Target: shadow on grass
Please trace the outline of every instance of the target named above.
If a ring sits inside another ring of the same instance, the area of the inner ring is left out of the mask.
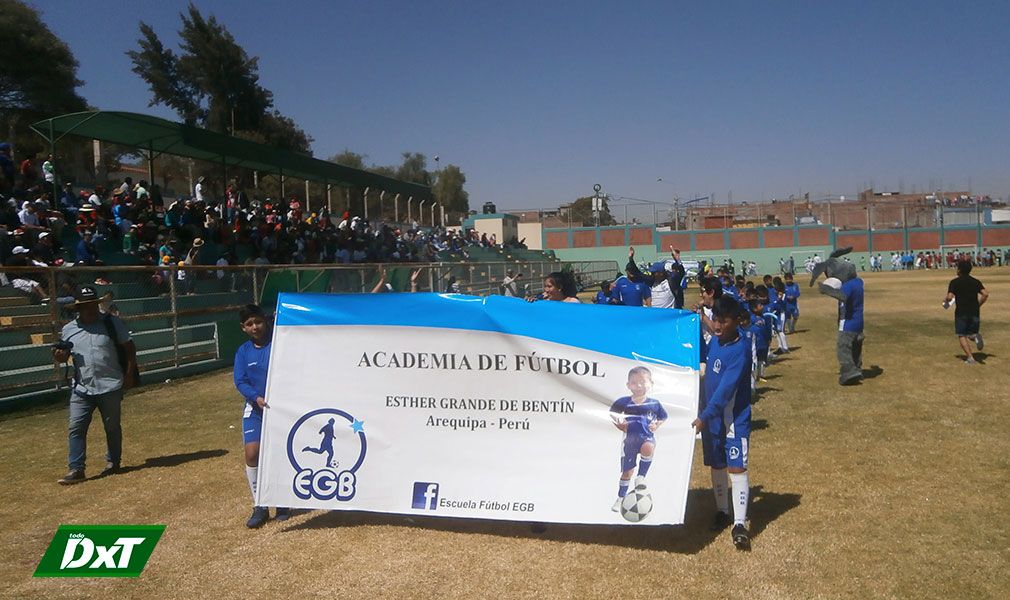
[[[800,505],[802,495],[790,493],[778,493],[765,491],[764,486],[757,485],[751,487],[749,512],[750,522],[750,532],[752,540],[766,529],[768,525],[787,512]]]
[[[768,428],[770,423],[765,419],[752,419],[750,426],[751,431],[764,430]]]
[[[151,468],[158,468],[173,467],[195,461],[227,455],[229,451],[225,449],[214,449],[212,450],[202,450],[194,452],[176,454],[150,458],[147,458],[143,464],[123,466],[119,472],[121,474]]]
[[[877,365],[872,365],[867,369],[862,369],[862,376],[864,380],[876,378],[884,373],[884,369]]]
[[[981,364],[985,364],[986,359],[991,357],[996,359],[997,355],[984,352],[973,352],[972,356],[977,363]],[[954,354],[955,358],[963,361],[967,357],[963,354]]]
[[[680,526],[637,526],[566,524],[545,524],[539,523],[388,514],[336,510],[327,512],[315,511],[308,519],[285,528],[282,532],[362,526],[398,526],[458,533],[520,538],[531,538],[555,541],[655,550],[681,554],[696,554],[724,535],[726,544],[731,544],[728,527],[725,531],[710,531],[709,526],[716,513],[712,493],[709,489],[690,489],[688,495],[685,524]],[[751,538],[755,537],[777,518],[800,504],[800,495],[766,492],[761,485],[751,489]]]

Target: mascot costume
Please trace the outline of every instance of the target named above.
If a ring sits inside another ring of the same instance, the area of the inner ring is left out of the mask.
[[[840,258],[853,250],[849,247],[834,251],[826,261],[818,263],[814,266],[809,286],[813,286],[822,272],[827,277],[819,286],[819,292],[839,301],[839,323],[837,339],[837,357],[839,364],[839,384],[844,385],[856,385],[863,379],[862,369],[863,319],[864,286],[862,279],[857,276],[855,265]]]

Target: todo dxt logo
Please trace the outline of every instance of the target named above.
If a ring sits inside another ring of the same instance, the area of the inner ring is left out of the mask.
[[[340,501],[348,501],[354,497],[356,490],[356,473],[364,461],[367,447],[364,422],[341,410],[332,408],[324,408],[309,412],[298,419],[290,431],[287,442],[288,458],[296,474],[293,481],[293,492],[299,498],[305,500],[312,498],[327,501],[335,498]]]

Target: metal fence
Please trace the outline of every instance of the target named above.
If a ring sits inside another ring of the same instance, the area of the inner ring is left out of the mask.
[[[412,276],[418,291],[447,292],[454,284],[460,293],[482,296],[499,293],[508,271],[523,275],[518,281],[520,288],[530,293],[540,293],[545,274],[569,268],[581,286],[587,287],[613,276],[618,264],[612,261],[562,263],[561,262],[498,262],[407,264],[309,265],[120,267],[4,268],[0,282],[0,401],[50,394],[67,386],[71,371],[52,361],[51,344],[58,339],[63,325],[74,318],[73,292],[79,284],[93,284],[102,299],[102,310],[124,319],[136,344],[141,375],[145,382],[229,365],[237,345],[245,340],[237,326],[236,311],[250,302],[273,307],[280,292],[354,293],[411,291]]]

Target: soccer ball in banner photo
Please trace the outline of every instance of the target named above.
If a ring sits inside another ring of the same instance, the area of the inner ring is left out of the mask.
[[[334,408],[321,408],[305,414],[296,421],[290,430],[287,441],[287,452],[289,461],[294,471],[292,486],[294,494],[304,500],[310,499],[348,501],[355,495],[358,482],[356,473],[366,459],[367,443],[364,421],[342,410]]]
[[[653,508],[653,500],[647,489],[642,485],[628,492],[621,502],[620,512],[624,519],[630,522],[636,523],[641,521],[646,518]]]

